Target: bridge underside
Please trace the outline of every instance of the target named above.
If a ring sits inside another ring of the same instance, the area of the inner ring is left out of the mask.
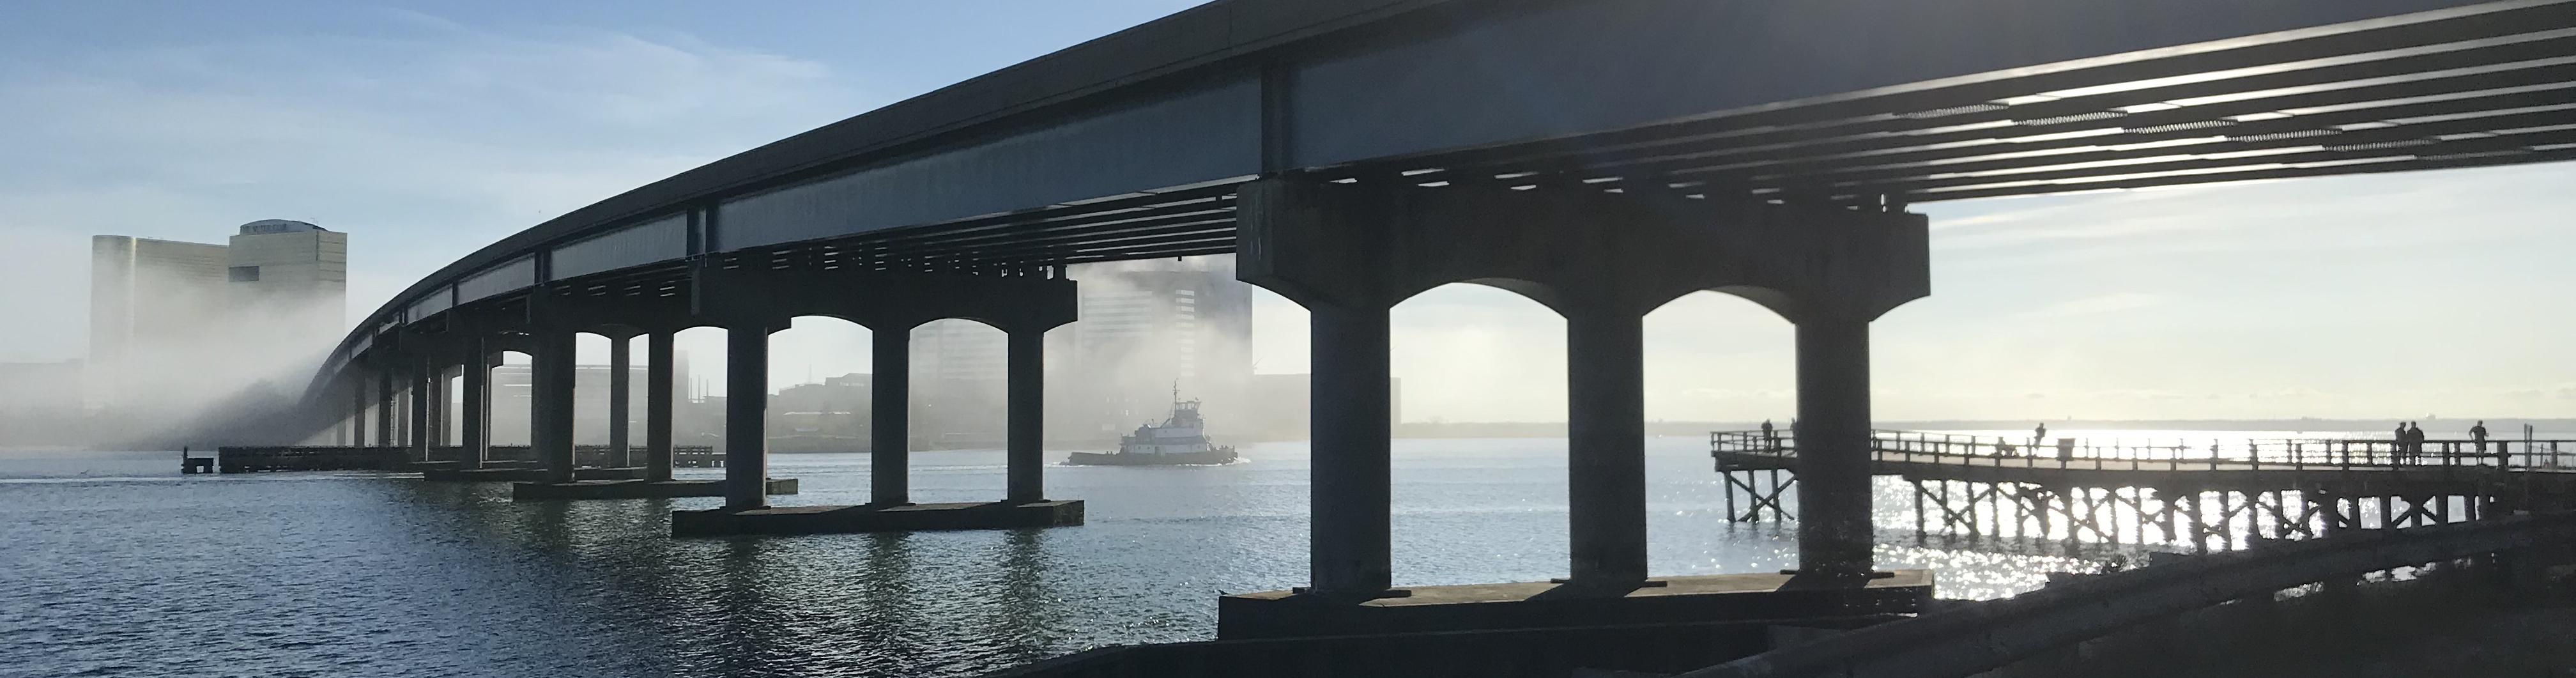
[[[2576,160],[2576,7],[2545,5],[2445,19],[2378,22],[1958,78],[1720,112],[1611,132],[1303,169],[1324,179],[1423,187],[1488,186],[1547,191],[1669,192],[1715,200],[1787,201],[1877,205]],[[889,270],[984,272],[1096,261],[1232,253],[1235,187],[1247,177],[937,224],[744,250],[721,255],[756,262],[779,257],[818,257],[840,265]],[[595,284],[647,284],[685,277],[677,263],[604,275]]]

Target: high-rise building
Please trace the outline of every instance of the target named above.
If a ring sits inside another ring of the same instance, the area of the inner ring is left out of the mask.
[[[234,313],[241,317],[263,319],[259,326],[272,329],[274,334],[289,342],[311,337],[327,342],[337,338],[343,328],[347,270],[347,234],[325,230],[306,222],[284,220],[261,220],[242,225],[229,241],[227,277]]]
[[[300,221],[264,220],[243,224],[226,245],[107,235],[93,236],[90,335],[90,402],[94,405],[137,405],[146,400],[179,402],[210,388],[226,388],[267,376],[256,369],[282,365],[327,349],[343,332],[347,262],[347,236]],[[246,360],[244,356],[291,356],[276,361]]]
[[[1248,411],[1251,374],[1251,286],[1236,280],[1231,257],[1197,257],[1186,259],[1137,261],[1089,266],[1078,272],[1079,321],[1050,348],[1057,366],[1050,378],[1053,398],[1065,405],[1053,408],[1058,435],[1089,437],[1115,434],[1167,416],[1175,389],[1182,397],[1203,400],[1211,432],[1239,432],[1255,413]]]
[[[227,246],[108,235],[93,236],[90,329],[90,356],[92,363],[113,364],[121,362],[141,344],[146,346],[185,334],[219,316],[227,303],[226,268],[229,262]]]

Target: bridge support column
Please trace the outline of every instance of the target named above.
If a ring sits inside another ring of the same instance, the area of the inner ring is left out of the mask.
[[[668,331],[654,331],[648,335],[647,360],[645,432],[646,446],[646,480],[651,481],[667,481],[672,479],[673,455],[672,425],[673,421],[673,334]]]
[[[542,331],[533,336],[531,392],[531,446],[547,471],[547,482],[570,482],[576,479],[576,460],[574,442],[574,335],[568,331]]]
[[[1518,187],[1469,174],[1435,187],[1387,176],[1338,185],[1290,176],[1242,184],[1236,206],[1240,276],[1308,307],[1314,322],[1314,589],[1340,593],[1385,587],[1387,576],[1386,310],[1397,301],[1439,285],[1468,281],[1511,290],[1560,312],[1568,320],[1570,569],[1576,582],[1636,582],[1646,576],[1641,330],[1644,313],[1684,294],[1707,289],[1735,294],[1771,308],[1801,326],[1802,410],[1826,446],[1863,456],[1822,461],[1821,507],[1809,506],[1809,562],[1827,570],[1868,568],[1866,321],[1928,292],[1927,224],[1890,201],[1866,207],[1711,198],[1649,180],[1623,184],[1616,190],[1544,176]]]
[[[1373,597],[1391,587],[1391,480],[1390,471],[1391,405],[1388,306],[1372,304],[1357,306],[1310,305],[1311,545],[1310,590],[1327,597]]]
[[[1796,324],[1797,424],[1799,503],[1799,570],[1819,574],[1862,574],[1873,567],[1868,321],[1837,318],[1809,318]]]
[[[362,372],[350,382],[351,406],[348,444],[353,447],[365,447],[369,444],[367,424],[368,411],[367,384]]]
[[[757,325],[727,327],[728,338],[725,440],[725,509],[733,512],[767,507],[766,444],[766,402],[769,366],[768,342],[771,328]]]
[[[460,400],[460,467],[467,469],[479,469],[484,467],[489,454],[490,383],[490,357],[482,337],[476,336],[463,340],[464,350],[460,356],[462,375]]]
[[[409,456],[415,461],[430,462],[432,402],[430,395],[436,361],[425,353],[414,361],[409,377],[408,414],[405,425],[408,436]]]
[[[1043,416],[1043,352],[1045,333],[1044,329],[1020,329],[1007,333],[1006,384],[1007,392],[1006,435],[1007,479],[1006,500],[1015,503],[1042,501],[1044,497]]]
[[[895,531],[930,529],[1003,529],[1083,524],[1082,501],[1038,501],[1044,493],[1037,466],[1042,356],[1037,345],[1046,330],[1073,320],[1077,309],[1074,283],[1038,269],[961,274],[853,270],[829,265],[826,260],[786,258],[761,266],[695,268],[690,321],[737,327],[748,324],[781,329],[800,316],[823,315],[849,320],[872,331],[871,477],[869,502],[855,506],[812,505],[743,510],[682,511],[673,513],[674,536]],[[909,495],[909,338],[914,327],[943,318],[970,318],[1003,331],[1010,341],[1006,458],[1010,459],[1005,501],[915,505]],[[766,388],[764,383],[735,381],[731,390],[738,395]],[[762,367],[736,366],[735,380]],[[746,422],[758,411],[732,417]]]
[[[395,374],[392,370],[379,370],[377,374],[377,435],[375,447],[382,448],[393,448],[395,443]]]
[[[1615,307],[1571,314],[1567,319],[1568,399],[1570,573],[1573,581],[1590,584],[1633,584],[1647,577],[1647,539],[1643,415],[1642,315]]]
[[[452,373],[444,367],[440,373],[439,388],[440,397],[437,403],[440,426],[438,433],[438,446],[450,446],[459,444],[461,437],[461,398],[455,393],[461,389],[461,383],[450,379],[460,380],[464,366],[457,364]]]
[[[630,467],[629,443],[630,427],[630,350],[631,336],[611,336],[610,341],[609,388],[607,408],[608,424],[608,455],[607,466],[618,468]]]
[[[908,431],[909,325],[897,326],[872,327],[871,484],[870,503],[876,505],[910,505],[908,490]]]

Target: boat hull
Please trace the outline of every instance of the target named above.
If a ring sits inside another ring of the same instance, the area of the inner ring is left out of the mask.
[[[1065,462],[1069,465],[1123,466],[1154,466],[1217,465],[1235,462],[1239,457],[1231,447],[1203,452],[1156,454],[1101,453],[1073,452]]]

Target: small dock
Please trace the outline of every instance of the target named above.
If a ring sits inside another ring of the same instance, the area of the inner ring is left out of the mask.
[[[207,474],[216,473],[216,458],[212,456],[202,457],[193,456],[188,448],[183,448],[181,455],[182,466],[181,471],[183,475]]]
[[[1018,503],[1008,502],[881,505],[776,507],[736,511],[723,509],[672,512],[672,535],[676,537],[813,534],[900,531],[1035,528],[1083,525],[1085,504],[1079,500],[1055,500]]]
[[[331,471],[365,470],[374,471],[396,471],[407,461],[406,450],[399,448],[325,446],[227,446],[218,448],[216,466],[219,473],[228,474],[262,472]]]

